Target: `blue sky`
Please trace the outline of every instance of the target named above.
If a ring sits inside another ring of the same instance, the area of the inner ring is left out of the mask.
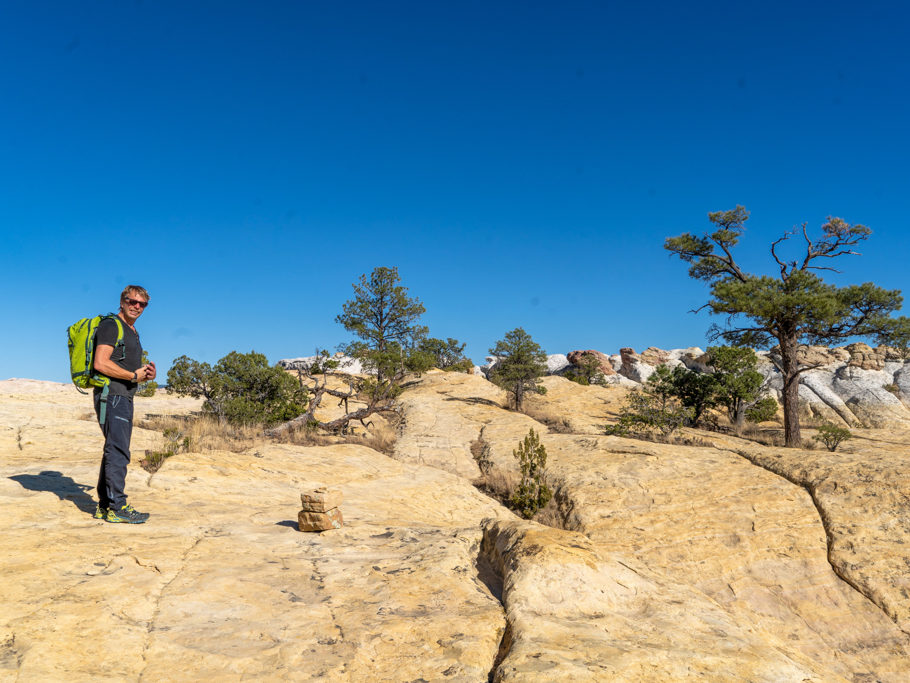
[[[586,349],[704,346],[710,317],[688,313],[707,299],[704,284],[687,280],[685,266],[662,250],[665,237],[708,228],[706,212],[745,205],[752,213],[738,256],[752,272],[771,272],[768,244],[804,220],[816,232],[829,214],[873,228],[861,256],[842,260],[839,283],[870,281],[898,290],[907,288],[910,62],[905,34],[910,12],[903,3],[541,2],[52,2],[7,0],[0,7],[0,282],[5,329],[0,376],[68,381],[64,328],[78,318],[115,309],[123,285],[136,282],[150,289],[151,304],[137,327],[161,372],[180,354],[212,362],[232,350],[263,352],[272,362],[350,339],[334,320],[358,276],[378,266],[398,266],[404,285],[425,303],[431,335],[461,339],[477,363],[508,330],[521,325],[551,354]]]

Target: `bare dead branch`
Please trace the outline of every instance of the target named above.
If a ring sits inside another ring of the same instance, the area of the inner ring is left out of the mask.
[[[779,265],[782,279],[786,280],[787,274],[786,267],[786,263],[779,258],[776,252],[776,248],[778,244],[788,239],[792,233],[785,233],[782,237],[772,243],[770,251],[771,249],[772,256],[777,263]]]

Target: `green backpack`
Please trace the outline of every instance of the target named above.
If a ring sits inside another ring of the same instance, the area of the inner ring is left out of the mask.
[[[109,390],[110,378],[95,371],[93,364],[95,348],[95,338],[98,326],[103,319],[109,318],[114,319],[117,325],[118,334],[115,346],[115,350],[119,347],[121,351],[121,361],[126,357],[122,322],[117,314],[110,313],[103,315],[81,319],[68,328],[68,345],[72,380],[78,390],[82,393],[88,393],[82,389],[95,388],[101,388],[101,405],[99,419],[99,424],[104,425],[106,418],[106,404]]]

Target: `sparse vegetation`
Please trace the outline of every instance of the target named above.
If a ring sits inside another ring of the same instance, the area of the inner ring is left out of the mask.
[[[771,419],[777,410],[777,402],[771,397],[760,398],[764,384],[764,377],[756,370],[758,359],[752,348],[733,346],[713,346],[708,348],[709,362],[714,371],[713,377],[716,383],[716,404],[724,407],[730,422],[738,434],[742,432],[744,421],[759,422]]]
[[[901,393],[899,385],[895,383],[891,383],[883,385],[883,389],[899,397]]]
[[[748,421],[754,423],[759,423],[772,420],[776,415],[779,407],[777,401],[771,397],[766,397],[757,401],[745,410],[745,416]]]
[[[546,354],[525,330],[519,327],[509,332],[490,349],[490,353],[498,359],[490,375],[490,380],[505,390],[509,396],[510,401],[516,410],[521,411],[525,395],[529,392],[542,394],[547,391],[541,384],[541,379],[546,372]]]
[[[510,498],[510,504],[513,509],[527,519],[531,518],[551,500],[552,494],[545,481],[547,454],[546,449],[533,429],[530,429],[528,434],[512,454],[519,460],[521,477],[517,487]]]
[[[491,446],[483,439],[483,428],[477,439],[471,442],[470,446],[470,450],[473,458],[477,464],[481,474],[485,476],[490,474],[493,468],[493,462],[491,456]]]
[[[343,347],[344,352],[362,362],[364,367],[375,374],[375,385],[372,390],[381,394],[388,394],[391,386],[396,386],[407,370],[421,372],[431,366],[427,356],[417,352],[419,343],[426,338],[427,329],[417,324],[425,308],[418,298],[408,296],[408,289],[401,285],[397,268],[376,267],[369,276],[361,275],[359,282],[354,284],[354,297],[343,304],[343,311],[335,320],[358,338]]]
[[[813,438],[817,441],[823,443],[829,451],[834,452],[843,441],[852,438],[852,434],[847,428],[841,427],[830,422],[818,426],[817,433]]]
[[[145,454],[145,458],[140,461],[140,465],[147,471],[153,473],[159,470],[166,459],[179,453],[189,451],[191,444],[191,438],[185,434],[184,430],[180,427],[171,426],[163,429],[162,436],[164,443],[163,447],[157,450],[147,450]]]

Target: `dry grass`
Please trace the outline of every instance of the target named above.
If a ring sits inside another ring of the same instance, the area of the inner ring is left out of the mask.
[[[565,519],[561,512],[555,494],[546,505],[533,516],[533,520],[543,525],[558,529],[566,530],[567,528]]]
[[[785,445],[784,432],[783,428],[773,427],[762,427],[758,425],[748,424],[742,428],[740,436],[744,438],[766,446],[775,447],[782,447]]]
[[[554,433],[566,434],[575,433],[569,420],[547,406],[536,405],[532,405],[528,403],[524,407],[523,413],[547,427],[549,432]]]
[[[189,450],[200,452],[223,450],[237,453],[248,449],[263,439],[263,428],[258,425],[235,426],[221,423],[214,417],[207,415],[192,415],[188,416],[171,415],[149,416],[144,420],[138,422],[137,426],[162,433],[173,428],[189,439]]]
[[[198,452],[217,451],[242,452],[270,439],[264,435],[265,427],[261,425],[238,425],[223,424],[211,415],[168,416],[150,416],[137,424],[141,427],[163,433],[171,428],[189,438],[189,450]],[[303,426],[295,427],[272,441],[304,446],[324,446],[338,444],[360,444],[389,455],[393,452],[398,432],[398,422],[380,418],[372,421],[366,429],[356,435],[333,435],[310,429]]]
[[[479,490],[509,508],[509,501],[518,484],[518,476],[511,472],[504,472],[495,468],[472,482]]]

